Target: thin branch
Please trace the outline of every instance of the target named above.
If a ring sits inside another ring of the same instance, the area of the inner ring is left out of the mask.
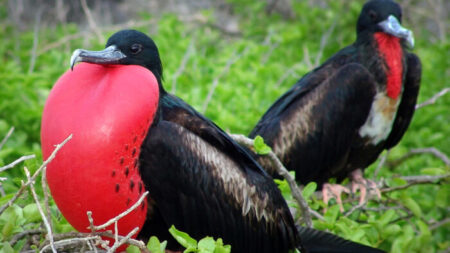
[[[182,74],[186,66],[188,61],[192,54],[194,50],[194,41],[195,40],[191,39],[190,43],[184,55],[181,63],[179,67],[172,77],[172,86],[171,90],[174,95],[176,91],[176,86],[178,77]]]
[[[82,8],[86,16],[89,26],[96,35],[101,43],[103,43],[105,40],[94,19],[91,13],[87,4],[86,0],[80,0]]]
[[[273,164],[279,174],[285,179],[286,179],[290,187],[292,195],[299,205],[302,213],[302,217],[307,227],[312,227],[312,221],[310,213],[310,209],[306,201],[303,197],[299,188],[295,180],[281,162],[275,154],[271,150],[267,155]],[[252,139],[248,138],[243,135],[235,134],[231,134],[231,137],[237,142],[250,148],[254,147],[254,142]]]
[[[286,71],[284,73],[279,80],[275,83],[274,87],[278,87],[282,84],[283,84],[286,79],[292,75],[295,71],[295,70],[302,64],[298,63],[294,65]]]
[[[34,69],[37,56],[37,49],[39,41],[39,32],[42,14],[43,13],[43,9],[42,6],[41,6],[36,13],[34,28],[33,39],[33,44],[31,53],[29,69],[28,68],[28,73],[32,73]]]
[[[327,45],[329,37],[330,37],[333,32],[335,28],[337,23],[337,19],[334,19],[333,23],[327,31],[323,34],[321,38],[319,50],[317,55],[316,56],[315,60],[314,67],[318,66],[322,57],[322,55],[326,45]]]
[[[381,156],[380,161],[377,166],[374,172],[373,178],[376,179],[376,177],[377,177],[380,170],[384,165],[385,164],[390,151],[391,150],[387,150],[386,153]]]
[[[443,220],[439,221],[438,221],[432,224],[430,224],[429,229],[432,231],[438,229],[438,228],[447,224],[450,223],[450,218],[448,217]]]
[[[33,229],[31,230],[27,230],[14,235],[10,241],[9,240],[9,244],[12,246],[14,245],[20,240],[24,237],[30,235],[40,234],[44,234],[46,231],[42,229]]]
[[[90,236],[78,238],[73,238],[57,241],[53,245],[57,248],[66,247],[64,246],[74,245],[82,243],[87,243],[92,240],[101,240],[100,236],[96,235],[94,236]],[[45,245],[40,252],[44,252],[48,250],[51,246],[49,245]]]
[[[433,155],[443,161],[446,166],[450,166],[450,160],[444,153],[433,147],[429,147],[431,148],[424,148],[412,149],[407,153],[401,157],[397,159],[392,161],[388,161],[387,164],[388,167],[393,168],[404,162],[404,161],[413,156],[419,154],[424,154],[428,153]]]
[[[399,186],[380,189],[381,192],[385,193],[400,190],[405,189],[411,186],[419,184],[433,184],[437,182],[435,181],[439,181],[444,180],[450,178],[450,174],[446,174],[444,175],[435,176],[423,175],[419,176],[399,177],[402,179],[406,180],[407,184]]]
[[[115,242],[111,248],[112,249],[108,250],[108,253],[114,253],[117,249],[119,247],[124,244],[135,234],[139,231],[139,227],[137,227],[135,228],[123,238],[119,241],[115,241]],[[117,225],[117,222],[116,223]]]
[[[136,203],[126,210],[120,214],[101,225],[95,226],[93,226],[94,230],[99,230],[104,229],[115,222],[119,220],[131,212],[139,206],[143,201],[148,194],[148,191],[144,192]],[[88,228],[90,228],[89,226]]]
[[[444,88],[444,89],[434,95],[431,98],[420,104],[417,104],[415,108],[416,110],[423,107],[433,104],[442,96],[449,92],[450,92],[450,88]]]
[[[88,233],[77,232],[71,231],[73,232],[69,232],[60,234],[55,234],[55,239],[58,240],[62,240],[68,238],[82,238],[94,236],[99,236],[98,242],[101,242],[100,236],[102,237],[106,237],[114,239],[115,235],[110,231],[100,231]],[[137,247],[144,253],[150,253],[150,252],[146,247],[146,245],[142,241],[134,239],[128,238],[126,242],[127,244],[136,246]],[[118,239],[122,240],[126,237],[124,236],[120,236],[119,234]],[[47,239],[43,244],[44,245],[49,242],[48,241]],[[57,244],[57,242],[54,243]]]
[[[29,170],[25,167],[24,166],[24,170],[29,183],[30,181],[29,187],[36,204],[39,212],[43,220],[45,226],[47,230],[47,234],[49,239],[51,248],[53,252],[53,253],[57,253],[56,249],[54,245],[53,235],[51,227],[43,210],[38,197],[35,191],[34,186],[34,179],[32,182]]]
[[[42,172],[41,181],[42,188],[44,196],[44,202],[45,206],[46,216],[49,222],[50,228],[53,229],[52,223],[50,210],[49,203],[49,197],[48,186],[46,178],[46,167],[44,167]]]
[[[26,188],[27,186],[31,184],[31,182],[34,182],[36,178],[43,169],[43,168],[47,166],[49,162],[51,162],[54,158],[59,150],[72,138],[72,134],[71,134],[61,143],[57,145],[56,146],[54,150],[47,160],[38,168],[31,178],[31,181],[27,181],[27,183],[22,183],[21,187],[18,191],[7,203],[0,207],[0,214],[4,212],[4,210],[12,205],[23,192]]]
[[[6,142],[10,137],[14,131],[15,129],[16,128],[12,127],[10,129],[0,143],[0,150],[1,150]]]
[[[36,158],[34,154],[31,155],[23,156],[19,158],[11,163],[2,167],[0,167],[0,173],[8,169],[12,168],[18,164],[22,162],[28,160]]]
[[[227,62],[221,73],[213,80],[211,87],[206,98],[202,107],[202,112],[203,114],[206,110],[217,86],[219,83],[220,78],[222,78],[229,70],[232,65],[236,62],[248,51],[249,47],[247,46],[240,54],[236,54],[236,51],[233,55]]]

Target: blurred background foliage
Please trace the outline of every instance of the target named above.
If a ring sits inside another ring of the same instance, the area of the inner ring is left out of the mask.
[[[0,0],[0,140],[12,126],[16,129],[0,152],[0,168],[23,155],[36,154],[37,159],[26,161],[25,165],[33,172],[41,164],[40,137],[40,120],[43,106],[52,86],[61,74],[68,70],[70,55],[76,48],[101,49],[111,34],[123,28],[134,28],[152,36],[159,48],[164,68],[164,87],[179,96],[230,133],[247,134],[270,105],[302,76],[343,47],[355,41],[355,24],[364,1],[328,0],[281,0],[253,1],[231,0],[150,1],[138,0],[124,1]],[[369,202],[367,209],[358,210],[346,216],[338,212],[337,205],[329,207],[324,220],[314,220],[314,227],[328,230],[341,236],[393,252],[450,252],[449,201],[450,187],[447,179],[439,183],[413,186],[406,189],[385,194],[381,200]],[[413,149],[435,147],[448,156],[450,152],[450,94],[442,96],[435,104],[418,109],[410,127],[400,144],[389,152],[387,161],[374,179],[374,172],[378,162],[366,170],[366,176],[375,180],[385,180],[388,186],[403,185],[405,181],[393,177],[413,175],[446,175],[450,171],[443,161],[430,154],[414,155],[400,163],[391,163]],[[399,2],[403,8],[403,25],[414,31],[416,42],[414,51],[422,59],[423,71],[419,102],[423,102],[441,90],[449,87],[450,66],[448,30],[450,2],[443,0],[404,0]],[[29,195],[25,196],[0,216],[0,249],[17,251],[29,247],[27,239],[13,245],[8,244],[15,233],[42,226],[36,207]],[[20,187],[20,180],[24,178],[23,164],[0,175],[8,179],[2,183],[0,205],[6,203]],[[51,203],[56,232],[65,232],[71,229],[58,212],[56,206]],[[323,211],[323,202],[305,191],[313,210]],[[294,206],[287,185],[280,181],[280,186],[288,201]],[[345,209],[350,209],[356,202],[346,202]]]

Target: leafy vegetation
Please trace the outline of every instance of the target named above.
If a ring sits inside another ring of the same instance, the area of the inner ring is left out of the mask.
[[[294,20],[285,20],[280,14],[266,15],[264,1],[247,1],[229,0],[239,24],[240,35],[229,35],[209,24],[214,23],[216,18],[213,11],[200,11],[205,23],[185,23],[174,14],[166,14],[157,20],[156,25],[134,27],[152,36],[159,47],[164,67],[164,86],[185,100],[229,132],[247,134],[269,106],[304,74],[355,39],[355,24],[363,1],[328,1],[325,7],[311,5],[305,1],[293,2]],[[0,86],[0,139],[13,127],[17,129],[0,151],[0,167],[10,163],[22,155],[35,154],[36,158],[0,174],[8,180],[2,182],[3,192],[0,198],[0,207],[12,198],[26,178],[21,167],[25,166],[33,173],[41,163],[40,138],[40,120],[43,106],[53,84],[62,73],[68,70],[70,55],[75,48],[101,49],[105,45],[93,34],[81,30],[73,23],[40,28],[37,33],[31,30],[19,30],[7,17],[6,7],[0,6]],[[340,213],[338,205],[332,204],[326,208],[323,202],[314,194],[315,184],[308,184],[302,193],[313,210],[323,214],[323,219],[313,219],[314,228],[330,231],[345,238],[393,252],[438,252],[450,249],[450,226],[448,221],[450,186],[447,179],[438,184],[424,184],[384,193],[380,200],[374,199],[365,206],[346,213]],[[441,160],[429,154],[415,155],[401,162],[394,162],[415,148],[435,147],[445,154],[450,154],[450,95],[444,95],[434,104],[418,109],[410,127],[402,141],[389,152],[387,161],[377,173],[377,162],[366,170],[366,176],[378,181],[383,180],[388,187],[402,186],[408,182],[398,176],[427,175],[447,175],[450,170]],[[407,14],[404,24],[415,32],[416,44],[415,52],[422,60],[423,72],[419,103],[428,99],[448,85],[450,61],[448,55],[450,45],[448,41],[436,39],[424,25],[411,27],[409,22],[418,14]],[[0,215],[0,252],[20,251],[28,241],[24,239],[13,241],[16,234],[28,230],[43,229],[41,217],[30,194],[26,194]],[[229,252],[219,239],[207,238],[195,243],[180,233],[171,231],[175,238],[184,238],[188,252]],[[57,209],[54,203],[49,201],[55,233],[62,233],[73,230]],[[286,181],[277,181],[289,204],[296,207]],[[154,237],[149,244],[156,252],[165,247]],[[350,195],[344,205],[347,211],[357,204]],[[258,140],[260,153],[268,152],[262,141]],[[116,31],[107,28],[103,30],[105,38]],[[221,250],[215,251],[201,251],[213,245]],[[143,13],[141,19],[151,21],[156,20]],[[42,186],[36,185],[38,195],[42,196]],[[46,239],[42,236],[37,241]]]

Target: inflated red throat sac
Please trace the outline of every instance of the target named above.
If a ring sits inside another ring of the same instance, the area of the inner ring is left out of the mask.
[[[388,68],[387,77],[387,95],[393,99],[397,99],[401,92],[403,79],[403,64],[402,60],[403,56],[403,52],[401,47],[399,38],[382,32],[379,32],[374,35],[378,45],[378,49],[385,61]]]
[[[72,226],[82,232],[89,232],[87,211],[91,211],[95,225],[100,225],[131,207],[145,191],[138,169],[138,162],[140,147],[154,118],[158,103],[159,96],[157,80],[151,72],[143,67],[132,65],[101,65],[81,63],[61,76],[52,89],[45,106],[42,118],[41,137],[43,158],[47,159],[56,146],[71,134],[72,138],[58,153],[55,158],[47,167],[47,178],[51,193],[59,209]],[[147,201],[118,222],[119,235],[125,235],[137,226],[141,229],[146,217]],[[114,225],[105,228],[114,232]]]

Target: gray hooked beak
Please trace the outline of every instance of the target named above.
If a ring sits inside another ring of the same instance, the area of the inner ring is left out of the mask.
[[[73,53],[70,60],[70,64],[72,71],[74,66],[76,62],[85,62],[101,64],[117,64],[122,59],[127,56],[121,52],[115,45],[112,45],[100,51],[90,51],[82,49],[76,49]]]
[[[412,31],[409,30],[401,26],[400,22],[397,19],[397,18],[392,15],[390,15],[387,19],[377,24],[382,28],[382,30],[386,33],[392,35],[396,37],[405,39],[409,47],[412,48],[414,47],[414,39]]]

